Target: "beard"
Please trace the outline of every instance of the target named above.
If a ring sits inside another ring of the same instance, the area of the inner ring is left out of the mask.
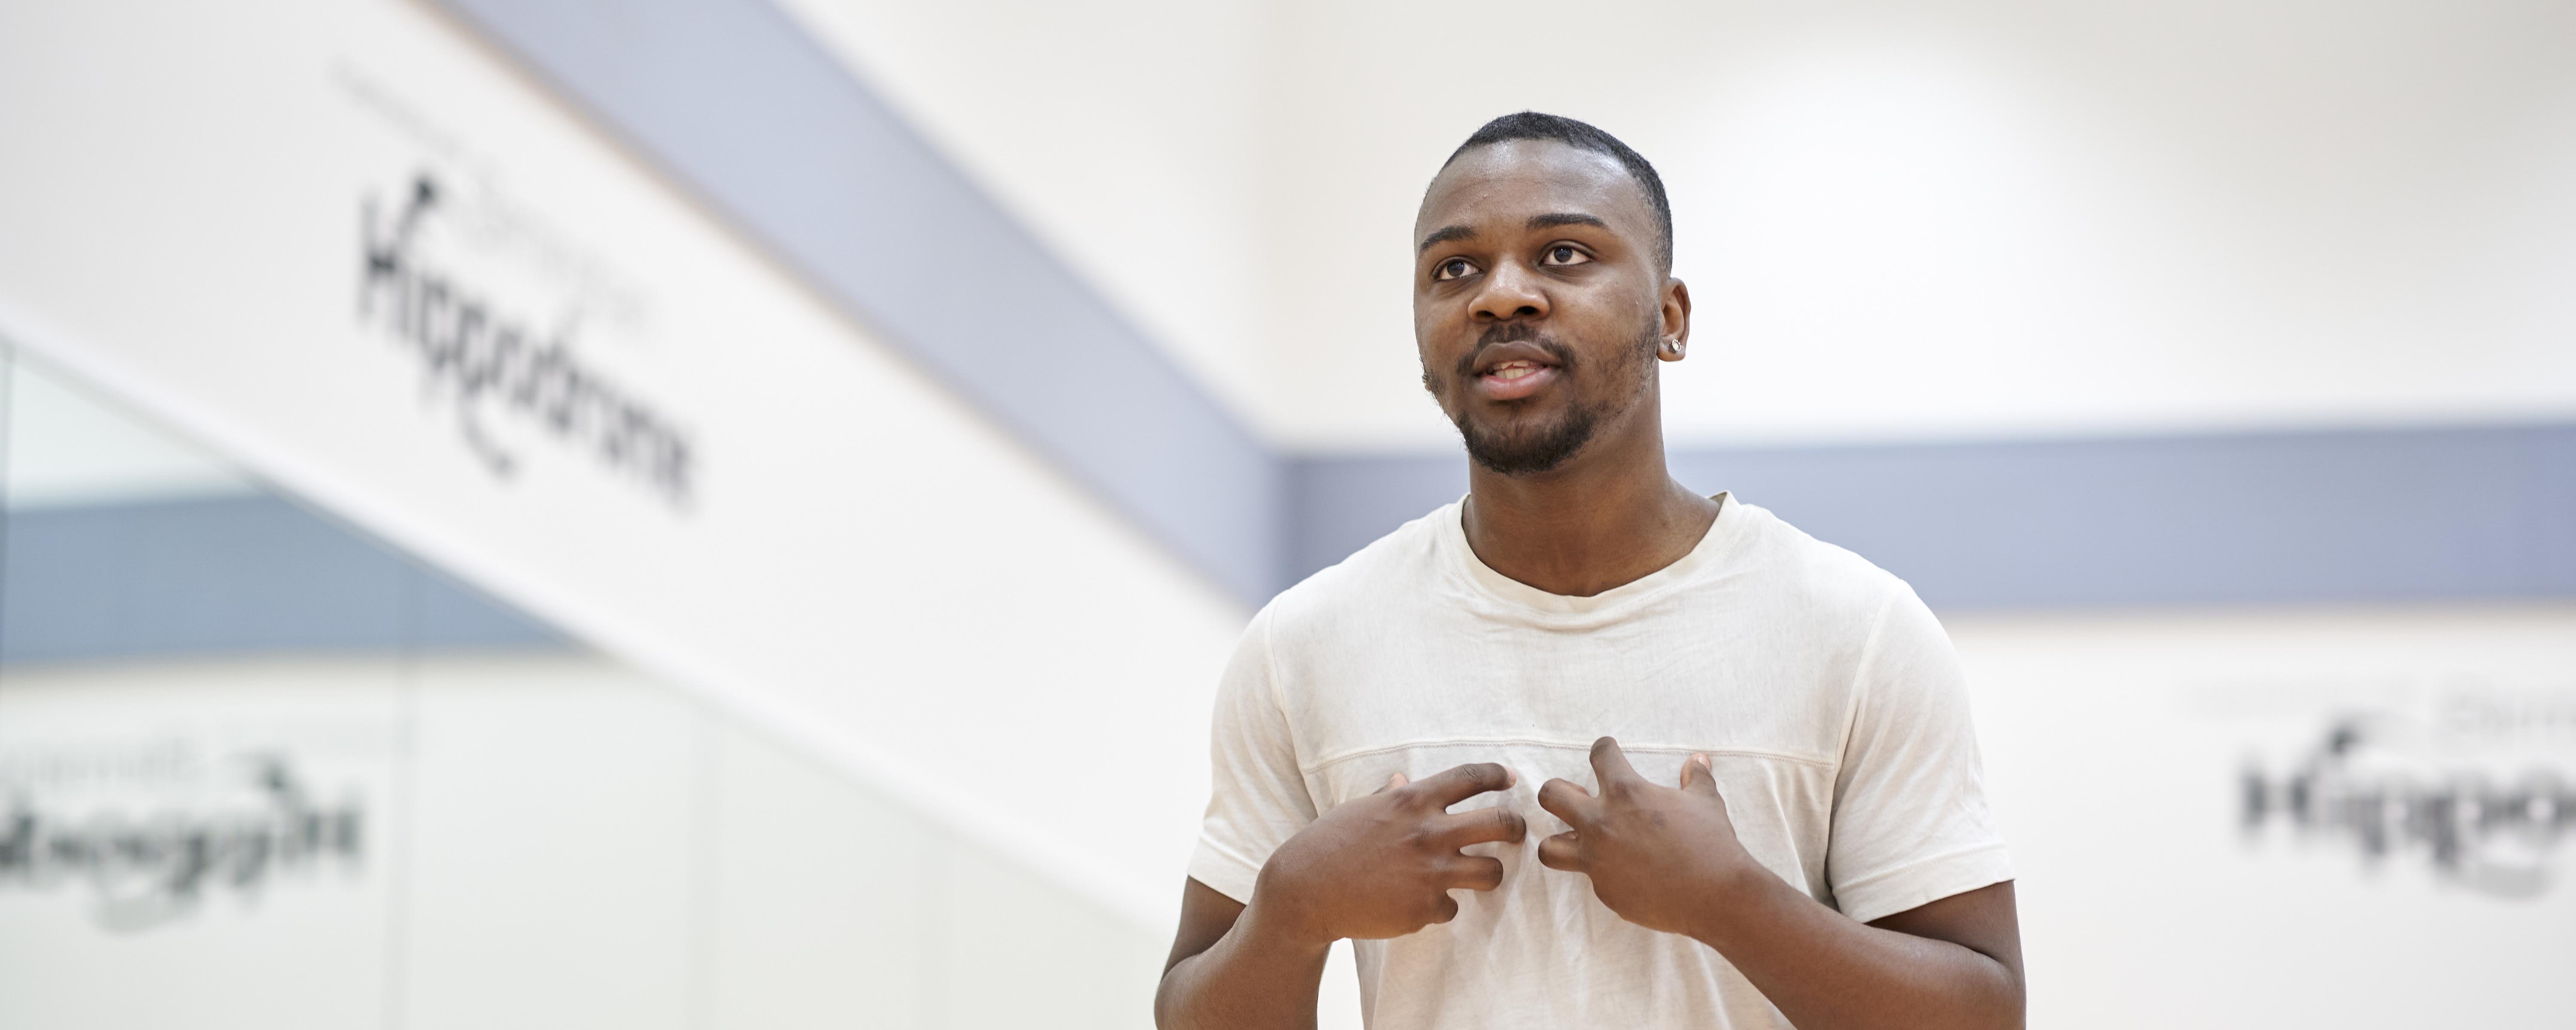
[[[1634,389],[1625,395],[1625,402],[1616,406],[1575,400],[1552,420],[1501,427],[1482,425],[1467,415],[1464,405],[1453,420],[1472,461],[1498,474],[1515,476],[1546,473],[1559,467],[1589,443],[1605,420],[1624,411],[1645,393],[1650,381],[1642,370],[1650,367],[1649,360],[1660,340],[1653,325],[1647,326],[1638,344],[1628,349],[1607,375],[1636,378]],[[1575,354],[1525,324],[1513,323],[1489,328],[1480,339],[1478,348],[1461,359],[1453,373],[1459,383],[1473,381],[1475,356],[1487,345],[1528,340],[1550,355],[1569,387],[1582,375]]]
[[[1562,465],[1591,440],[1604,413],[1596,406],[1577,402],[1553,419],[1537,425],[1522,424],[1505,429],[1485,428],[1463,414],[1455,421],[1471,460],[1491,471],[1512,476],[1545,473]]]

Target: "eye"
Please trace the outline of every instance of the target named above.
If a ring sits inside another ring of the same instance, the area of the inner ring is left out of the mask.
[[[1578,248],[1567,244],[1558,244],[1552,246],[1545,251],[1540,262],[1541,266],[1566,266],[1589,263],[1592,259]]]
[[[1475,266],[1465,258],[1449,258],[1435,267],[1433,277],[1435,281],[1448,281],[1461,278],[1475,271]]]

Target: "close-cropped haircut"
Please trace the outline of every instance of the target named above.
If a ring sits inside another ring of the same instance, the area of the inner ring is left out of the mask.
[[[1643,156],[1606,131],[1576,119],[1530,111],[1525,111],[1494,118],[1475,131],[1443,164],[1443,171],[1469,150],[1516,140],[1548,140],[1614,158],[1640,187],[1649,204],[1657,232],[1656,255],[1663,270],[1669,275],[1674,245],[1671,213],[1666,191],[1655,169]]]

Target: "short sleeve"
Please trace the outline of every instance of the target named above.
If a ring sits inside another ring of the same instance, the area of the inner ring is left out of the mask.
[[[1981,765],[1960,665],[1953,647],[1935,617],[1910,589],[1899,586],[1880,611],[1857,666],[1853,711],[1837,777],[1826,874],[1839,909],[1856,920],[1870,921],[2014,877],[2004,844],[1994,825],[1983,790]]]
[[[1270,854],[1293,834],[1315,820],[1317,812],[1302,775],[1292,737],[1272,680],[1269,641],[1270,614],[1266,608],[1249,626],[1224,673],[1215,703],[1211,740],[1212,792],[1187,875],[1239,902],[1249,903],[1258,873]]]

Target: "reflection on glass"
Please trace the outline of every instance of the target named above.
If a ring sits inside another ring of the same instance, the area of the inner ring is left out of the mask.
[[[690,699],[447,577],[50,369],[0,355],[0,1023],[3,1027],[443,1026],[1138,1025],[1149,1009],[1160,929],[1139,928],[883,799],[842,772],[733,725]],[[985,990],[977,970],[1023,969],[1027,992]]]

